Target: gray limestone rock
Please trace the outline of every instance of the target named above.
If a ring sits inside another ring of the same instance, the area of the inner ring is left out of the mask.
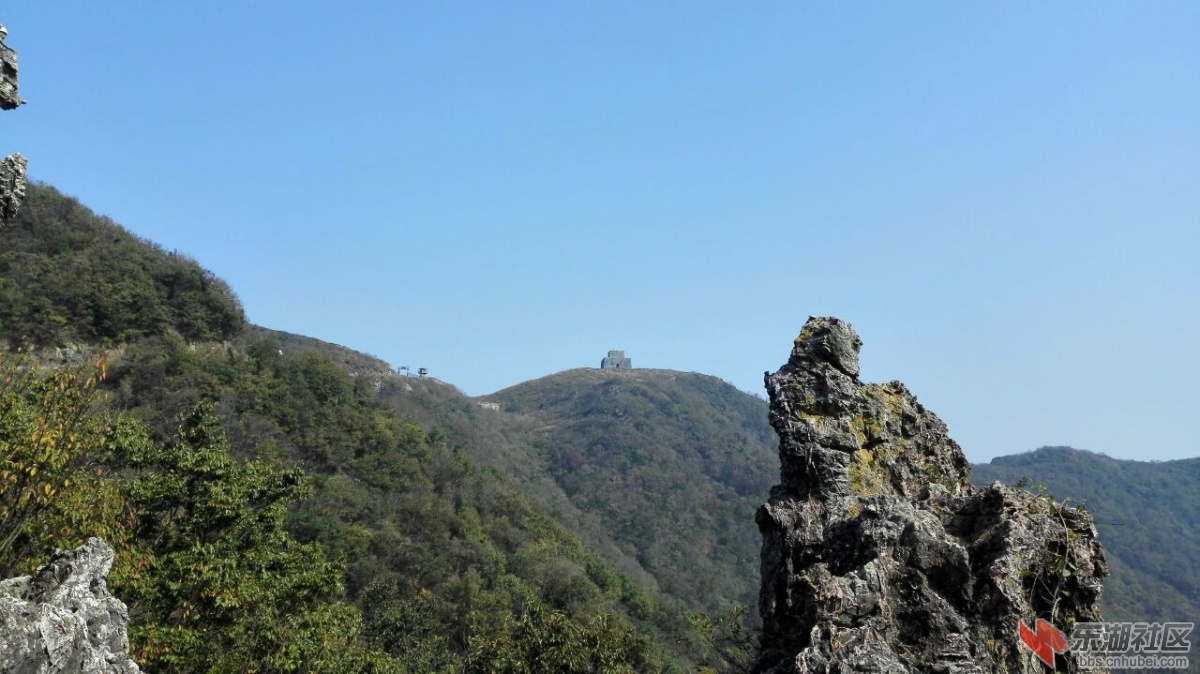
[[[998,483],[978,491],[970,486],[968,461],[939,418],[923,407],[902,383],[868,384],[858,380],[860,338],[848,324],[836,318],[810,318],[796,341],[787,365],[766,378],[771,422],[780,437],[781,480],[755,518],[763,535],[760,605],[764,632],[757,672],[773,674],[887,672],[1038,672],[1045,668],[1020,640],[1018,622],[1043,618],[1065,631],[1073,622],[1100,621],[1098,602],[1107,565],[1089,514]],[[1078,671],[1070,652],[1057,656],[1058,671]]]
[[[7,35],[7,30],[0,23],[0,110],[9,110],[14,109],[25,102],[18,96],[17,78],[17,54],[13,49],[4,44],[4,40]]]
[[[14,153],[0,161],[0,225],[13,219],[25,195],[26,181],[25,175],[27,163],[23,156],[18,153]]]
[[[13,218],[25,194],[25,180],[26,160],[19,154],[13,153],[0,162],[0,226]],[[18,95],[17,84],[17,57],[16,52],[3,43],[8,32],[0,24],[0,110],[13,110],[25,102]]]
[[[55,674],[59,673],[102,674],[131,674],[141,671],[128,656],[127,607],[108,593],[105,580],[114,559],[114,552],[100,538],[92,538],[75,550],[56,552],[49,563],[39,568],[33,577],[26,576],[0,581],[0,672],[7,674]]]

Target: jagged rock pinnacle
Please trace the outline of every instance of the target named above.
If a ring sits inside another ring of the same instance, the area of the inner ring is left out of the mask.
[[[1091,518],[1087,513],[999,484],[977,491],[970,486],[968,461],[940,418],[924,408],[902,383],[866,384],[859,381],[858,353],[862,342],[849,324],[836,318],[813,317],[805,324],[785,366],[766,377],[771,423],[780,437],[781,480],[755,518],[763,535],[760,607],[764,627],[763,647],[756,671],[770,674],[886,672],[1039,672],[1030,662],[1036,656],[1020,642],[1018,620],[1042,618],[1063,629],[1075,621],[1099,621],[1098,599],[1107,569]],[[1062,669],[1074,672],[1076,663],[1070,654],[1060,656]]]
[[[858,353],[863,342],[850,325],[839,319],[828,317],[810,317],[795,343],[789,364],[795,366],[805,363],[814,364],[827,363],[847,375],[857,377],[859,373]]]

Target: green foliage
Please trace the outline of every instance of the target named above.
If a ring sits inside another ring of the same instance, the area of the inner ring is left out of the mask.
[[[752,524],[755,511],[777,478],[776,438],[768,423],[765,403],[711,376],[658,370],[605,371],[573,370],[519,385],[487,397],[508,413],[530,419],[539,430],[530,441],[543,469],[583,516],[573,523],[588,542],[601,547],[609,540],[632,557],[629,562],[648,573],[665,593],[688,608],[715,611],[732,600],[754,607],[757,603],[759,534]]]
[[[387,653],[401,659],[410,671],[431,673],[453,671],[458,660],[442,630],[442,622],[439,617],[440,601],[427,589],[417,589],[411,584],[403,589],[396,580],[375,582],[362,593],[361,598],[366,629],[374,644]]]
[[[726,610],[713,615],[697,612],[688,616],[692,631],[687,640],[694,652],[701,654],[698,659],[701,674],[708,672],[726,674],[750,674],[753,670],[756,659],[761,650],[761,632],[756,629],[748,629],[745,625],[749,607],[734,602]]]
[[[338,600],[342,567],[328,560],[318,544],[301,544],[283,529],[289,505],[310,492],[307,478],[298,470],[279,471],[259,462],[240,463],[231,456],[210,405],[199,405],[183,418],[173,445],[152,444],[141,423],[97,409],[94,398],[104,365],[38,370],[27,357],[0,354],[0,456],[4,486],[0,499],[3,566],[29,571],[56,547],[75,547],[89,535],[100,535],[117,549],[117,562],[109,578],[111,588],[130,605],[133,654],[148,671],[223,672],[249,671],[401,671],[398,661],[369,646],[357,608]],[[118,477],[103,477],[105,467]]]
[[[287,607],[307,606],[339,592],[340,568],[326,560],[319,546],[299,544],[283,528],[287,506],[309,493],[307,481],[300,471],[277,471],[257,462],[240,464],[231,457],[211,407],[202,404],[183,418],[173,447],[152,446],[125,458],[128,466],[140,471],[129,483],[128,497],[136,516],[135,535],[138,545],[153,559],[153,572],[122,588],[134,618],[133,636],[146,665],[205,671],[216,661],[269,663],[276,671],[290,671],[300,646],[289,628]],[[150,618],[148,627],[139,625],[138,616]]]
[[[127,439],[129,429],[123,421],[107,419],[94,410],[95,389],[104,372],[102,362],[93,367],[89,364],[42,371],[28,355],[0,351],[0,570],[11,573],[17,566],[23,566],[60,536],[74,533],[73,525],[83,524],[66,514],[96,513],[88,496],[98,488],[86,473],[87,467],[105,457],[113,444]],[[91,531],[112,536],[119,533],[110,527],[119,516],[109,507],[105,517],[91,525]]]
[[[153,482],[143,479],[137,492],[146,512],[179,511],[183,505],[151,498],[155,493],[202,494],[208,506],[182,508],[195,511],[195,525],[179,535],[217,546],[239,538],[225,530],[215,539],[205,527],[215,522],[240,531],[244,525],[222,519],[263,495],[282,507],[299,496],[297,483],[280,482],[300,467],[313,475],[313,494],[287,511],[288,528],[297,541],[316,545],[347,561],[343,577],[346,596],[362,608],[362,637],[414,671],[453,671],[485,630],[494,640],[518,634],[498,631],[506,616],[514,621],[526,611],[559,612],[582,633],[602,613],[613,628],[643,634],[673,629],[673,622],[649,597],[581,544],[578,539],[490,471],[477,471],[447,432],[406,422],[381,401],[367,372],[348,373],[318,351],[289,349],[257,332],[228,348],[203,345],[184,349],[168,338],[144,340],[130,346],[112,368],[115,399],[151,424],[161,443],[172,433],[167,419],[200,400],[221,411],[230,450],[208,451],[215,433],[210,423],[184,426],[184,439],[174,444],[194,448],[190,454],[158,456],[186,462],[164,468]],[[208,495],[203,487],[219,474],[233,476],[226,460],[229,454],[253,459],[242,466],[238,486]],[[643,662],[659,662],[671,640],[657,636],[630,642]],[[184,558],[164,577],[208,579],[206,561]],[[211,560],[239,559],[239,551],[218,546],[211,553]],[[228,589],[202,585],[224,603],[241,597]],[[171,651],[192,662],[198,657],[183,638]],[[256,505],[249,510],[273,521],[278,514]],[[205,615],[218,615],[223,603],[194,609]],[[214,624],[208,630],[231,632],[230,624]],[[272,475],[275,482],[255,481],[260,473]],[[302,601],[304,597],[286,597],[275,603]]]
[[[95,344],[120,342],[142,336],[164,335],[172,330],[188,340],[228,340],[244,329],[245,319],[240,303],[228,285],[184,255],[168,252],[131,234],[46,185],[31,185],[15,220],[0,229],[0,339],[12,345],[55,345],[73,341]]]
[[[46,346],[75,342],[111,347],[109,375],[102,385],[105,411],[55,402],[35,391],[6,399],[15,412],[0,431],[12,439],[5,455],[14,475],[41,460],[33,449],[47,433],[74,432],[37,471],[50,486],[46,502],[36,502],[37,484],[14,485],[0,503],[12,512],[34,503],[38,512],[6,522],[26,551],[7,555],[14,566],[45,558],[51,545],[72,546],[98,532],[118,549],[109,587],[130,606],[134,654],[148,671],[390,671],[417,672],[536,671],[638,672],[683,671],[691,658],[674,641],[687,627],[672,601],[654,593],[655,580],[644,571],[656,550],[611,553],[616,545],[602,534],[609,558],[633,563],[615,569],[551,514],[565,508],[585,533],[604,530],[565,497],[535,506],[506,476],[524,485],[538,472],[536,436],[524,422],[508,420],[477,433],[468,422],[496,421],[451,387],[425,379],[407,388],[379,360],[310,339],[244,326],[241,310],[229,288],[189,260],[145,243],[47,187],[35,186],[19,221],[0,236],[0,339]],[[747,489],[739,463],[716,459],[705,470],[725,471],[730,492]],[[405,389],[445,403],[442,409],[396,404]],[[60,388],[88,397],[98,382],[72,379]]]
[[[641,674],[663,671],[661,662],[645,657],[646,649],[645,639],[608,613],[601,613],[582,623],[561,612],[532,608],[516,616],[507,613],[500,621],[483,620],[486,626],[471,639],[469,655],[462,670],[463,674]]]

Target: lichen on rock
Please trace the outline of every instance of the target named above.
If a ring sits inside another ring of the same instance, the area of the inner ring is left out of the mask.
[[[114,559],[114,551],[98,538],[92,538],[75,550],[60,550],[32,576],[17,577],[0,582],[0,672],[7,674],[48,674],[69,673],[104,674],[135,674],[141,670],[128,656],[127,608],[121,601],[109,594],[105,580]]]
[[[1075,622],[1099,621],[1098,600],[1107,566],[1089,514],[999,483],[976,491],[969,481],[969,463],[938,417],[923,407],[902,383],[868,384],[858,380],[861,340],[848,323],[835,318],[814,317],[805,324],[785,366],[766,377],[771,422],[780,437],[781,480],[755,518],[763,535],[760,606],[764,636],[756,671],[769,674],[879,672],[1031,672],[1043,667],[1020,641],[1018,621],[1042,618],[1065,630]],[[1069,652],[1055,664],[1060,671],[1077,671]]]

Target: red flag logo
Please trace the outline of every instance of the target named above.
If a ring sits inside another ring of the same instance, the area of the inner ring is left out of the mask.
[[[1037,619],[1036,628],[1031,630],[1023,621],[1019,621],[1019,632],[1022,642],[1034,652],[1044,663],[1053,668],[1055,660],[1055,654],[1065,653],[1067,649],[1067,641],[1064,633],[1042,619]]]

